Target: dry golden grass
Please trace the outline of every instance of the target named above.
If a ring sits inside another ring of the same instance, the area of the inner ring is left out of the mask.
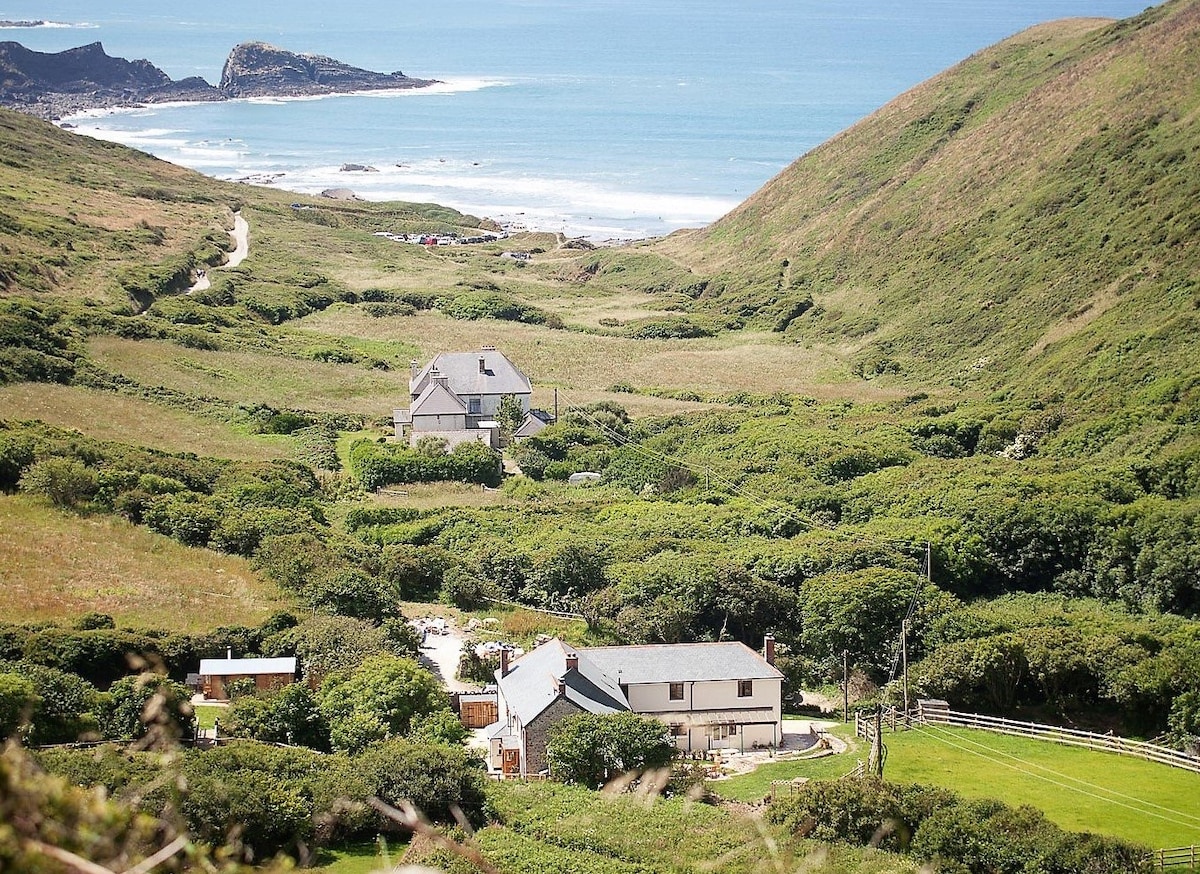
[[[191,452],[199,455],[247,460],[264,460],[290,456],[293,444],[285,438],[247,435],[230,426],[178,410],[167,409],[147,401],[84,388],[41,383],[20,383],[0,388],[0,418],[21,420],[36,419],[55,426],[74,429],[94,438],[119,441],[174,452]]]
[[[276,587],[253,572],[245,560],[183,545],[110,516],[80,517],[60,512],[29,496],[0,496],[0,588],[6,599],[5,621],[65,620],[93,610],[111,614],[120,625],[142,625],[180,631],[202,630],[225,624],[256,624],[286,605],[279,598]]]
[[[783,343],[775,334],[743,331],[699,340],[642,340],[577,333],[497,320],[457,321],[435,313],[376,319],[349,307],[334,307],[296,322],[298,329],[330,336],[344,336],[417,345],[424,361],[438,352],[496,345],[530,376],[537,388],[534,401],[544,407],[551,402],[553,387],[560,387],[561,401],[584,402],[606,395],[611,386],[622,381],[639,388],[654,387],[716,393],[738,391],[765,393],[784,391],[824,398],[845,398],[870,401],[899,397],[912,388],[882,387],[848,378],[841,350],[828,346],[800,347]],[[623,403],[632,403],[632,395],[615,395]]]
[[[387,488],[371,495],[372,501],[380,506],[397,508],[404,507],[425,510],[452,506],[465,507],[486,507],[502,505],[509,502],[502,491],[469,484],[448,482],[444,483],[415,483]]]
[[[129,376],[145,385],[160,385],[197,396],[212,396],[244,405],[259,404],[316,411],[360,413],[373,416],[389,416],[395,406],[408,400],[408,371],[382,371],[363,367],[292,359],[266,353],[205,351],[186,349],[164,341],[133,341],[110,337],[96,337],[89,344],[89,352],[102,366]]]

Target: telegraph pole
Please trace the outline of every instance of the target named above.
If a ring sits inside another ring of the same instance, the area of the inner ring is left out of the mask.
[[[873,719],[873,733],[871,749],[869,756],[868,769],[876,776],[882,779],[884,764],[882,734],[882,704],[877,703]]]
[[[843,649],[843,680],[842,684],[843,698],[843,722],[848,722],[848,649]]]
[[[907,618],[902,621],[902,645],[901,649],[903,672],[903,701],[905,717],[905,725],[909,725],[909,709],[910,705],[909,698],[908,658],[907,649],[908,619]]]

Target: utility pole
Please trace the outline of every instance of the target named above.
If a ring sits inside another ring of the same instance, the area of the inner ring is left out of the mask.
[[[905,726],[909,726],[909,709],[910,705],[909,698],[908,658],[907,649],[908,620],[906,617],[902,622],[902,645],[901,649],[903,672],[903,698]]]
[[[884,765],[882,735],[882,705],[877,702],[873,719],[873,733],[868,764],[868,768],[875,776],[882,778]]]
[[[843,679],[842,683],[843,699],[843,723],[848,722],[848,649],[843,649]]]
[[[554,389],[554,421],[557,422],[559,417],[559,413],[558,390],[556,386]]]

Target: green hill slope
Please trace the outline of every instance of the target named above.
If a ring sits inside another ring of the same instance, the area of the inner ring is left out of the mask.
[[[867,377],[896,372],[988,390],[1011,386],[1121,402],[1115,390],[1133,391],[1165,375],[1184,376],[1191,391],[1200,273],[1200,2],[1175,0],[1127,21],[1070,20],[1033,28],[977,55],[911,91],[794,163],[738,209],[708,228],[667,238],[655,250],[691,272],[674,280],[702,290],[697,304],[757,318],[801,344],[835,341],[847,344],[855,370]]]

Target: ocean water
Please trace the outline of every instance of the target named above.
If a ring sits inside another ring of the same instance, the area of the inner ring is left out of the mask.
[[[746,0],[458,0],[423,3],[208,0],[204,3],[49,0],[0,7],[0,20],[44,19],[55,26],[0,30],[0,37],[50,52],[100,40],[110,55],[149,59],[176,79],[197,74],[216,84],[229,49],[241,41],[263,40],[293,51],[328,55],[359,67],[442,80],[430,89],[297,100],[250,100],[96,113],[72,119],[82,133],[118,141],[222,179],[249,179],[308,194],[343,186],[366,198],[436,202],[512,224],[604,240],[645,237],[710,222],[730,210],[793,160],[919,82],[1006,36],[1036,23],[1069,16],[1127,17],[1147,4],[1130,0]],[[377,172],[344,172],[343,164],[370,165]]]

